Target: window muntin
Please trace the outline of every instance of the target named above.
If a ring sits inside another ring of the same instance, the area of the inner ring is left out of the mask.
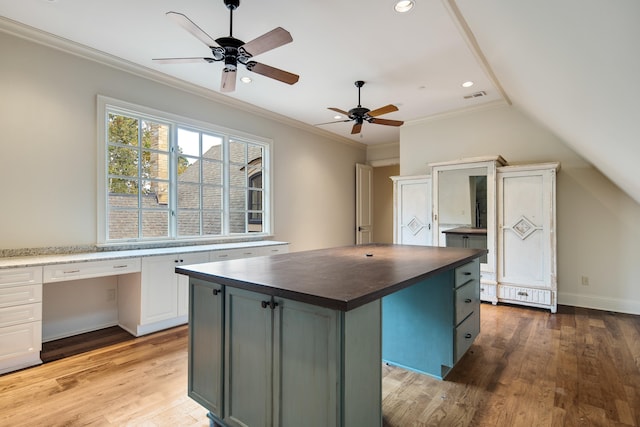
[[[270,226],[264,223],[268,206],[264,202],[266,168],[263,159],[269,159],[270,142],[244,137],[238,138],[213,126],[195,126],[187,120],[183,121],[142,113],[106,104],[104,108],[106,120],[105,139],[105,185],[107,194],[105,198],[105,220],[101,222],[105,230],[102,242],[212,238],[269,232]]]

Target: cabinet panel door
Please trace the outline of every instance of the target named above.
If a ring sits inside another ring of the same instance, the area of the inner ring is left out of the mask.
[[[274,425],[285,427],[322,427],[339,425],[339,418],[337,390],[340,368],[338,357],[338,313],[333,310],[289,300],[279,301],[280,310],[275,311],[274,326],[274,378],[275,384],[274,395],[277,399],[274,403]]]
[[[175,273],[176,260],[180,259],[176,256],[173,255],[169,256],[160,256],[146,257],[142,259],[142,270],[141,277],[142,293],[141,316],[141,324],[151,323],[177,317],[177,277]]]
[[[396,190],[397,191],[396,198],[396,243],[400,244],[423,245],[431,245],[432,240],[431,219],[432,215],[431,184],[431,179],[422,179],[397,181]]]
[[[552,210],[550,194],[550,181],[544,173],[508,173],[502,174],[500,181],[500,222],[501,226],[500,235],[500,281],[512,284],[518,284],[542,287],[551,287],[551,216]]]
[[[268,296],[235,288],[227,287],[225,297],[225,383],[224,421],[231,426],[247,426],[256,427],[272,425],[272,368],[273,364],[272,353],[272,327],[273,311],[270,307],[263,308],[261,302],[270,300]]]
[[[177,304],[178,316],[184,316],[188,314],[189,300],[189,281],[188,276],[176,274],[177,280]],[[209,262],[209,252],[196,252],[198,253],[185,254],[179,256],[179,266]]]
[[[221,419],[224,415],[222,411],[223,373],[223,320],[224,294],[222,286],[203,281],[192,279],[190,286],[190,298],[191,308],[189,322],[189,354],[188,377],[188,395]]]

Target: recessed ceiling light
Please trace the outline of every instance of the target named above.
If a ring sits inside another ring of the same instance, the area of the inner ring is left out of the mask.
[[[474,85],[474,82],[472,81],[467,81],[463,83],[462,82],[462,87],[467,88],[468,88]]]
[[[413,0],[399,0],[401,1],[397,1],[394,7],[395,11],[400,13],[404,13],[407,12],[413,8],[415,4]]]
[[[244,76],[239,79],[244,83],[246,83],[247,84],[252,82],[252,79],[250,77]]]

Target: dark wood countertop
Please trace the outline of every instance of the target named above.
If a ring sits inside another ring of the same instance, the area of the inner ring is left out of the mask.
[[[298,252],[260,257],[222,261],[186,266],[176,267],[175,272],[208,281],[270,295],[294,300],[343,311],[348,311],[397,291],[429,277],[464,264],[486,253],[485,249],[471,249],[379,244],[371,244]]]
[[[474,235],[487,235],[487,229],[485,228],[462,227],[457,227],[457,228],[450,229],[442,231],[443,233],[448,234],[453,234]]]

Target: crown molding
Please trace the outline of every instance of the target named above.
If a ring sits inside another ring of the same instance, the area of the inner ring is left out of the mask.
[[[4,17],[0,16],[0,31],[23,39],[32,42],[95,62],[149,80],[204,98],[211,101],[265,118],[341,143],[365,150],[367,145],[332,133],[327,131],[236,99],[165,74],[101,51],[38,29]]]

